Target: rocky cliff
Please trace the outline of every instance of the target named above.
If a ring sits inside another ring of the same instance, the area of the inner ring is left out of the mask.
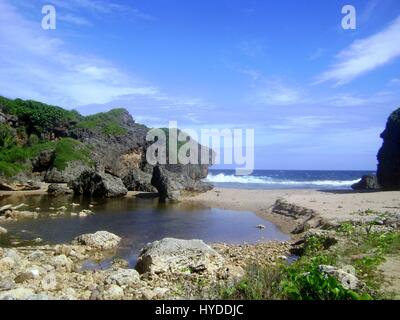
[[[146,151],[150,143],[145,140],[149,128],[136,122],[126,109],[117,109],[85,117],[76,112],[34,101],[12,100],[0,97],[0,189],[15,190],[34,189],[39,182],[56,183],[69,183],[76,190],[102,190],[97,186],[106,186],[111,181],[122,184],[130,191],[158,191],[159,182],[151,184],[154,168],[146,160]],[[208,165],[181,165],[162,165],[163,171],[168,177],[167,181],[179,191],[203,191],[209,189],[209,185],[200,181],[208,175]]]
[[[390,116],[387,122],[386,127],[381,136],[383,140],[383,144],[378,153],[378,166],[377,175],[380,186],[385,189],[390,190],[400,190],[400,109],[396,109]]]

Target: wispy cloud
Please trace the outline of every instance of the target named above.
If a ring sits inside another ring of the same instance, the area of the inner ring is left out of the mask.
[[[74,107],[94,103],[105,103],[123,96],[138,96],[150,98],[156,101],[164,101],[166,105],[179,104],[181,100],[172,98],[165,94],[156,86],[150,84],[124,71],[112,62],[99,57],[75,52],[62,39],[54,37],[52,33],[41,29],[40,21],[36,22],[31,21],[22,16],[21,12],[4,0],[0,0],[0,63],[2,67],[0,75],[0,94],[10,97],[18,97],[38,100],[67,107]],[[193,105],[198,101],[188,98],[185,103]]]
[[[47,3],[50,3],[56,6],[56,7],[72,11],[76,11],[85,10],[93,13],[102,14],[106,14],[123,13],[128,14],[132,17],[147,20],[151,20],[155,18],[150,15],[146,14],[135,8],[125,5],[111,1],[101,0],[67,0],[69,1],[61,0],[41,0]]]
[[[331,125],[342,124],[343,121],[330,116],[322,116],[309,115],[305,116],[300,116],[290,117],[283,119],[281,119],[279,124],[273,124],[268,128],[275,130],[288,130],[297,129],[295,130],[314,129],[319,128],[327,125]]]
[[[91,26],[92,24],[90,21],[83,17],[72,14],[65,14],[63,15],[58,15],[57,18],[58,20],[69,23],[79,26]]]
[[[267,81],[261,86],[257,86],[254,95],[254,99],[259,103],[267,105],[291,105],[300,103],[305,101],[305,98],[303,90],[297,87],[285,84],[281,81]]]
[[[382,31],[367,38],[355,41],[346,49],[337,55],[338,62],[325,72],[320,75],[316,83],[320,83],[328,81],[334,81],[338,85],[343,85],[366,73],[378,68],[392,61],[400,56],[400,48],[399,44],[400,34],[400,17],[399,17]]]

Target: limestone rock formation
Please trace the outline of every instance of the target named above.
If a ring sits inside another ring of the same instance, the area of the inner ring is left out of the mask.
[[[77,237],[73,240],[73,244],[78,244],[87,246],[98,249],[105,250],[115,249],[119,245],[121,238],[116,235],[106,231],[99,231],[93,234],[84,234]]]
[[[106,173],[99,173],[92,170],[87,170],[82,173],[76,180],[71,181],[68,185],[72,190],[73,188],[75,194],[80,195],[92,197],[104,197],[111,198],[125,196],[128,191],[125,187],[121,179]]]
[[[165,238],[161,240],[151,243],[144,247],[141,252],[135,268],[140,274],[148,272],[152,273],[175,272],[184,272],[188,271],[193,272],[213,272],[219,269],[224,263],[224,258],[201,240],[183,240],[171,238]]]

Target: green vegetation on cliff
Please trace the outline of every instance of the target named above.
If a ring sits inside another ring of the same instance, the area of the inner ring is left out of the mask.
[[[19,99],[11,100],[0,96],[0,105],[5,113],[16,116],[20,122],[24,124],[27,134],[39,134],[50,132],[59,126],[67,123],[70,121],[79,121],[83,117],[76,111],[69,111],[56,106],[48,105],[40,102],[29,100],[23,100]]]
[[[41,141],[30,146],[28,145],[23,146],[19,145],[15,145],[7,148],[0,148],[0,173],[1,173],[8,177],[12,177],[21,172],[29,169],[31,165],[30,161],[37,157],[42,151],[51,149],[55,150],[56,153],[53,166],[62,171],[70,161],[79,160],[89,165],[92,165],[90,158],[90,152],[89,148],[78,141],[70,138],[62,138],[56,141],[46,141],[48,142]]]
[[[53,166],[61,170],[65,168],[70,161],[79,160],[88,165],[93,165],[90,156],[90,146],[67,136],[59,136],[60,132],[65,135],[66,130],[76,128],[84,128],[91,129],[104,134],[113,135],[122,135],[126,133],[120,122],[124,109],[117,109],[87,117],[82,116],[76,111],[71,111],[58,107],[30,100],[25,101],[20,99],[11,100],[0,96],[0,176],[12,177],[31,168],[31,163],[42,151],[51,149],[56,151]]]
[[[113,109],[108,112],[104,112],[95,114],[94,115],[86,116],[82,121],[78,123],[77,127],[81,128],[90,129],[96,129],[100,131],[105,134],[119,136],[126,134],[126,130],[121,125],[120,120],[123,115],[126,111],[123,109]]]

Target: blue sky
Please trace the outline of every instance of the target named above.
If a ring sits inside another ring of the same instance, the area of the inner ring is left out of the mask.
[[[181,128],[254,128],[256,137],[255,158],[257,168],[274,169],[375,169],[377,152],[381,144],[379,136],[391,111],[400,106],[400,0],[325,0],[286,0],[282,1],[260,0],[148,0],[144,1],[90,0],[0,0],[0,94],[10,97],[28,98],[77,109],[85,115],[115,107],[126,107],[138,121],[151,126],[167,126],[169,120],[177,120]],[[41,7],[46,4],[53,4],[57,11],[57,30],[42,30],[41,25]],[[357,30],[342,30],[342,7],[345,3],[353,5],[357,11]]]

